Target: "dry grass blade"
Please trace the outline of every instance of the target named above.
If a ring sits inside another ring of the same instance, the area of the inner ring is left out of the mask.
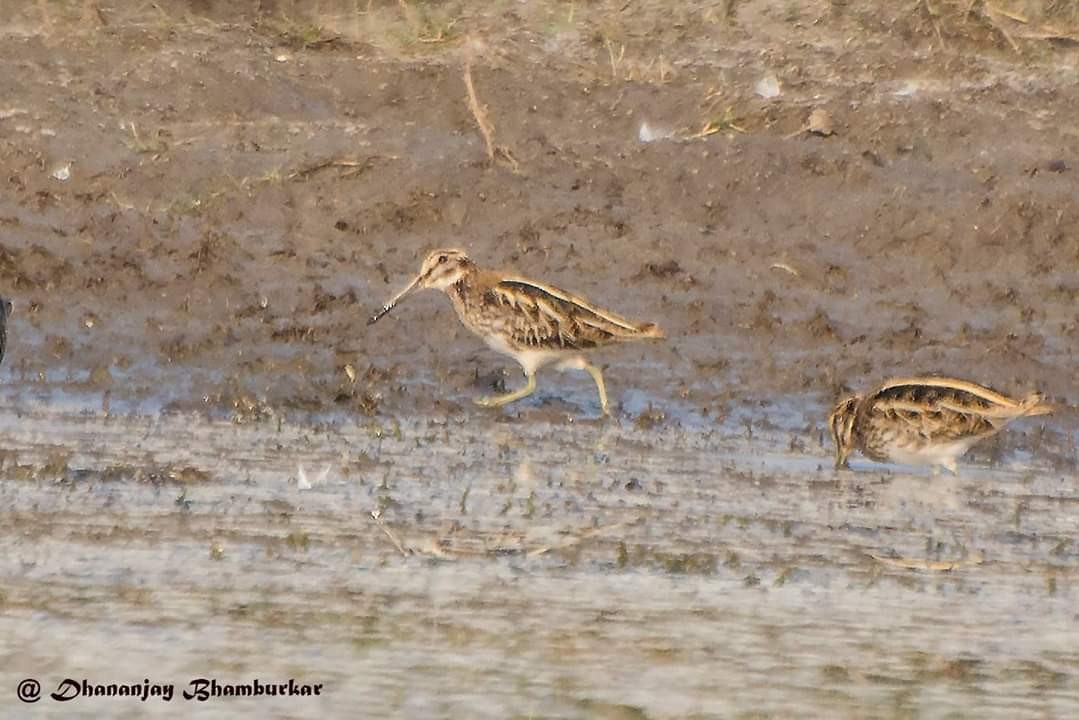
[[[621,522],[589,529],[572,536],[565,542],[556,545],[544,546],[529,550],[526,554],[529,558],[547,553],[553,550],[558,550],[573,547],[579,544],[585,540],[611,530],[619,529],[625,527],[631,526],[639,522],[639,520]]]
[[[305,178],[321,170],[334,167],[341,168],[351,168],[352,170],[341,175],[344,177],[360,174],[370,167],[376,156],[372,156],[361,160],[331,160],[321,161],[300,169],[294,171],[288,175],[289,179]]]
[[[968,560],[934,561],[926,559],[908,558],[900,558],[880,556],[872,553],[868,553],[869,557],[886,566],[913,570],[950,571],[966,564],[979,564],[983,561],[979,558]]]
[[[1015,38],[1034,40],[1049,40],[1079,43],[1079,36],[1075,28],[1065,29],[1043,25],[1039,28],[1032,17],[986,0],[969,0],[960,14],[964,22],[972,18],[982,23],[993,32],[1003,38],[1016,53],[1021,53],[1021,48]]]
[[[929,2],[929,0],[922,0],[921,4],[923,5],[936,34],[939,46],[943,50],[946,46],[940,27],[937,16]]]
[[[342,40],[343,36],[339,34],[335,34],[317,38],[304,44],[305,49],[313,49],[335,43]]]
[[[604,41],[608,54],[611,70],[612,81],[619,80],[620,68],[625,58],[625,53],[626,49],[624,44],[620,44],[619,52],[615,52],[613,44],[609,38],[605,36]]]
[[[1030,21],[1028,17],[1012,11],[994,6],[987,5],[992,11],[1017,22],[1024,24],[1028,24]]]
[[[786,263],[776,262],[778,263],[773,263],[770,267],[770,269],[776,269],[784,271],[795,277],[799,277],[800,275],[799,271],[793,267]]]
[[[1050,27],[1046,27],[1041,30],[1021,33],[1017,36],[1023,39],[1048,40],[1063,41],[1074,44],[1079,44],[1079,34],[1066,32],[1066,31],[1054,29]]]
[[[405,19],[410,29],[415,36],[419,36],[422,31],[422,24],[418,15],[414,9],[404,0],[398,0],[398,3],[401,8]]]
[[[418,552],[443,559],[456,560],[463,557],[489,557],[493,555],[501,555],[520,554],[524,553],[524,537],[522,533],[505,532],[495,538],[481,537],[477,543],[477,538],[457,538],[456,543],[447,538],[432,537],[429,543],[429,550],[419,549]]]
[[[488,118],[486,110],[479,101],[473,81],[470,62],[466,62],[464,68],[464,80],[468,94],[468,104],[485,142],[488,159],[494,161],[495,153],[493,137],[494,129]]]
[[[732,107],[728,107],[725,111],[723,117],[717,120],[713,119],[707,120],[703,125],[700,130],[694,133],[683,136],[683,140],[691,140],[700,139],[723,132],[732,131],[745,134],[747,130],[738,124],[734,115]]]
[[[1021,49],[1012,36],[1002,24],[999,18],[1006,17],[998,8],[987,2],[984,5],[984,15],[990,24],[1009,44],[1016,53],[1021,53]]]
[[[450,39],[449,33],[457,23],[456,19],[450,22],[443,27],[438,28],[437,34],[432,36],[430,35],[420,36],[417,38],[420,43],[435,44],[445,42]]]
[[[370,513],[371,517],[390,540],[403,557],[408,557],[412,554],[411,550],[406,548],[391,528],[382,521],[380,510],[375,510]]]
[[[485,143],[488,160],[493,163],[499,157],[503,158],[510,166],[513,171],[517,172],[519,163],[507,148],[495,145],[494,138],[494,128],[489,118],[485,107],[480,102],[475,87],[471,70],[471,61],[467,59],[464,66],[463,77],[467,91],[469,108],[479,128]]]
[[[109,27],[109,21],[98,2],[92,0],[88,0],[84,4],[84,18],[88,20],[92,18],[100,27]]]

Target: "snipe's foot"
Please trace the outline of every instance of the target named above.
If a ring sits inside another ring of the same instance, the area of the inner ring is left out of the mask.
[[[475,404],[485,407],[500,407],[507,404],[526,397],[532,394],[536,387],[535,375],[530,375],[527,384],[523,387],[517,390],[504,395],[484,397],[474,399]]]

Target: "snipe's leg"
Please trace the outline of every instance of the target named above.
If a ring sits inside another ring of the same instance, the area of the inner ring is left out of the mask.
[[[536,388],[536,383],[535,374],[526,374],[527,380],[526,386],[504,395],[478,398],[473,401],[477,404],[486,407],[499,407],[531,395]]]
[[[596,385],[599,394],[602,410],[604,415],[610,415],[609,406],[605,385],[601,369],[591,364],[585,363],[584,368],[592,377]]]
[[[597,387],[603,414],[610,416],[609,405],[605,385],[601,369],[591,364],[582,356],[577,355],[561,361],[556,367],[561,371],[569,369],[581,369],[587,371],[593,379]]]
[[[939,463],[932,465],[932,475],[935,477],[940,476],[944,470],[953,476],[958,476],[958,469],[957,462],[955,458],[941,461]]]

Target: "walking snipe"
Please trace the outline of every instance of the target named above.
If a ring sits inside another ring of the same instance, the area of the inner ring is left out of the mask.
[[[609,415],[609,406],[602,371],[586,360],[584,352],[621,341],[663,337],[662,331],[653,323],[636,323],[596,306],[577,296],[554,287],[518,276],[479,268],[462,250],[446,249],[432,251],[424,261],[419,273],[411,283],[388,302],[368,322],[375,323],[415,289],[440,289],[449,296],[462,323],[495,350],[513,358],[520,364],[526,377],[526,386],[507,394],[475,400],[480,406],[499,406],[528,396],[535,390],[537,370],[553,363],[559,369],[581,369],[588,372],[596,384],[603,412]]]

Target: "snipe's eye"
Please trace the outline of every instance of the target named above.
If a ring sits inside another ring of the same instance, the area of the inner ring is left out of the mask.
[[[444,255],[439,257],[438,263],[441,264],[446,262],[448,258],[448,257]]]

